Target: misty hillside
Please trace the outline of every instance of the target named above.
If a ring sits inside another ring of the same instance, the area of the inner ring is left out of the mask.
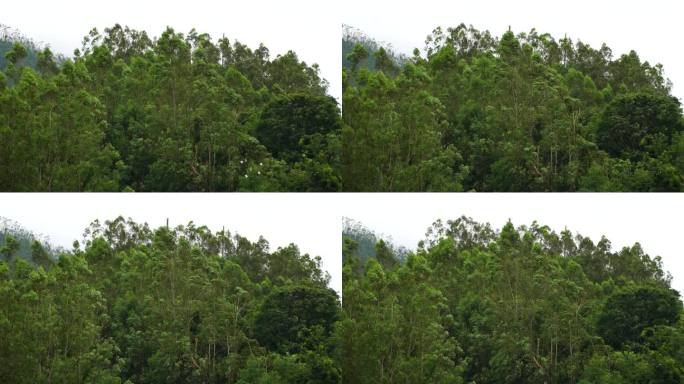
[[[37,68],[38,52],[42,50],[41,44],[35,42],[15,29],[1,23],[0,24],[0,71],[4,71],[7,69],[8,61],[5,55],[11,51],[14,44],[19,43],[26,49],[27,53],[26,57],[19,63],[22,66],[27,66],[33,68]]]
[[[348,57],[348,55],[353,53],[356,44],[360,44],[366,51],[371,53],[361,62],[361,66],[373,70],[377,70],[377,57],[373,54],[381,48],[385,50],[395,65],[402,66],[407,59],[403,54],[396,54],[390,44],[377,41],[360,30],[348,25],[343,25],[342,52],[342,64],[344,69],[351,69],[352,64]]]
[[[41,260],[33,260],[40,257],[45,256],[54,261],[61,249],[51,244],[49,238],[35,233],[23,227],[18,223],[10,219],[0,216],[0,261],[6,261],[11,257],[19,257],[35,264],[41,263]],[[40,250],[44,251],[39,254]]]
[[[343,218],[343,229],[342,233],[343,239],[343,249],[349,250],[350,252],[343,251],[343,263],[350,254],[354,254],[360,261],[364,265],[369,258],[378,258],[378,252],[386,250],[398,260],[404,260],[409,252],[405,247],[395,245],[391,237],[380,234],[370,229],[360,222],[350,218]],[[351,252],[350,246],[354,250]]]

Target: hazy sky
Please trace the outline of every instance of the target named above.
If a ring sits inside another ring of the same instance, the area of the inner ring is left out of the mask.
[[[321,256],[323,269],[329,272],[332,278],[331,287],[341,293],[341,222],[339,214],[328,209],[331,205],[330,195],[316,194],[217,194],[125,194],[5,194],[0,195],[0,215],[16,221],[27,229],[39,234],[49,236],[52,243],[71,249],[74,240],[82,240],[83,231],[93,220],[98,219],[102,222],[121,216],[133,218],[136,222],[148,222],[153,229],[165,224],[167,217],[171,226],[186,224],[192,220],[197,225],[205,225],[215,232],[224,228],[256,242],[261,234],[269,242],[272,250],[293,243],[298,245],[301,252]]]
[[[53,1],[36,0],[3,2],[0,23],[8,25],[37,41],[48,43],[54,50],[70,56],[75,48],[80,48],[83,37],[95,26],[101,31],[117,23],[148,32],[150,36],[159,36],[168,25],[185,34],[194,27],[200,32],[207,32],[216,40],[225,34],[231,41],[238,40],[254,49],[262,42],[269,48],[272,57],[293,50],[308,64],[319,63],[323,77],[330,83],[329,93],[338,98],[341,93],[341,81],[340,20],[337,1],[291,0],[210,1],[206,0],[185,1],[169,0],[163,2],[123,0],[104,2],[97,1],[71,0]]]
[[[614,250],[639,242],[646,253],[653,257],[658,255],[662,257],[665,270],[673,275],[673,287],[684,295],[684,247],[681,221],[684,216],[684,194],[556,194],[434,194],[367,194],[347,196],[343,210],[343,215],[359,221],[376,232],[391,236],[396,244],[412,249],[422,240],[428,227],[437,219],[447,220],[466,215],[480,222],[488,222],[498,230],[511,218],[514,225],[529,225],[535,220],[542,225],[547,225],[557,232],[567,228],[575,234],[579,233],[597,242],[603,234],[611,241]]]
[[[407,2],[383,0],[345,0],[342,10],[343,22],[360,29],[376,40],[391,43],[398,52],[410,54],[414,48],[423,49],[426,36],[437,26],[448,27],[456,26],[462,22],[481,30],[489,30],[498,37],[510,27],[515,32],[527,32],[534,28],[541,33],[548,32],[558,39],[566,35],[575,41],[579,39],[597,48],[604,42],[613,50],[614,58],[633,49],[645,60],[652,64],[663,63],[666,76],[673,81],[673,94],[682,100],[684,96],[684,55],[681,48],[681,39],[684,34],[684,24],[682,18],[684,7],[680,1],[664,0],[638,1],[634,0],[612,1],[581,0],[569,1],[551,1],[519,0],[515,1],[487,0],[470,1],[424,0],[417,2]]]

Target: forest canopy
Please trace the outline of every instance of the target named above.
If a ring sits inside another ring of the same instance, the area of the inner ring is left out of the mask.
[[[403,260],[390,254],[362,262],[357,241],[343,235],[343,315],[340,328],[343,382],[352,384],[401,383],[405,384],[438,383],[681,383],[684,378],[684,311],[679,293],[670,287],[671,276],[663,270],[660,257],[649,256],[638,243],[618,250],[604,237],[597,242],[566,230],[558,233],[539,223],[516,227],[509,221],[500,230],[465,217],[450,221],[434,223],[424,241]]]
[[[343,41],[346,62],[343,71],[343,134],[342,175],[346,191],[684,191],[684,120],[680,101],[669,93],[671,87],[660,64],[652,65],[633,51],[616,57],[608,46],[594,47],[566,36],[560,39],[534,30],[516,34],[509,30],[498,37],[463,24],[444,30],[438,27],[427,38],[423,55],[417,48],[411,58],[400,60],[389,50],[363,35],[347,33]]]
[[[9,230],[0,246],[3,257],[0,265],[0,383],[87,383],[96,384],[225,383],[324,384],[340,382],[336,326],[341,313],[340,301],[336,292],[328,287],[330,276],[320,268],[320,258],[302,254],[295,244],[272,250],[264,238],[254,242],[225,230],[213,233],[206,227],[190,223],[172,228],[166,226],[155,229],[120,217],[102,224],[95,220],[85,231],[81,242],[75,241],[73,250],[45,259],[26,259],[19,256]]]
[[[327,82],[320,78],[318,66],[301,62],[293,50],[272,59],[267,47],[261,45],[255,49],[224,37],[215,42],[209,35],[193,30],[184,35],[168,27],[158,38],[117,24],[101,33],[94,29],[84,38],[82,48],[75,51],[73,58],[61,59],[48,48],[27,47],[24,40],[5,40],[0,47],[11,43],[12,47],[5,53],[6,67],[0,76],[0,190],[11,191],[336,191],[342,187],[339,168],[341,119],[337,101],[327,94]]]

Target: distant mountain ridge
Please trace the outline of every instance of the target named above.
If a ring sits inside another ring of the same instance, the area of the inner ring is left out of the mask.
[[[409,59],[403,54],[397,54],[389,43],[381,42],[377,41],[360,30],[352,26],[343,24],[342,51],[342,64],[344,69],[351,69],[352,64],[347,56],[352,52],[356,44],[363,46],[368,53],[368,56],[361,65],[372,71],[376,69],[376,58],[373,54],[382,47],[388,54],[388,55],[396,65],[401,67]]]
[[[46,48],[49,48],[49,45],[42,42],[36,42],[22,33],[18,30],[10,26],[0,23],[0,71],[6,70],[8,62],[6,58],[6,54],[11,51],[12,47],[15,43],[21,44],[27,51],[27,56],[23,61],[22,65],[31,67],[35,69],[37,67],[38,57],[38,53]],[[55,54],[55,59],[58,64],[64,60],[64,56],[61,54]]]
[[[54,246],[51,242],[49,237],[35,233],[25,228],[20,224],[15,221],[5,217],[0,216],[0,249],[4,248],[7,244],[9,236],[18,242],[18,248],[15,255],[33,263],[37,262],[33,260],[32,251],[32,246],[35,240],[41,244],[42,248],[47,252],[48,257],[54,261],[57,259],[57,255],[63,251],[62,247]],[[8,258],[5,252],[0,252],[0,261],[7,261]]]
[[[395,245],[392,237],[377,233],[360,222],[346,216],[343,220],[343,227],[342,234],[343,240],[348,239],[356,242],[355,256],[358,257],[362,264],[365,264],[368,259],[377,257],[377,252],[378,246],[382,241],[382,246],[388,250],[393,257],[399,261],[404,261],[410,251],[404,247]]]
[[[39,45],[29,38],[25,36],[15,29],[3,24],[0,24],[0,71],[4,71],[7,67],[8,62],[5,56],[11,50],[14,43],[21,43],[27,50],[26,65],[35,68],[37,64],[37,53],[40,49]]]

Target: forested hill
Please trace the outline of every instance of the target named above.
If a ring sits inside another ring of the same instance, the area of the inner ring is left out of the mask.
[[[10,62],[14,61],[14,67],[20,67],[27,66],[36,70],[41,66],[46,64],[46,60],[54,61],[58,65],[65,61],[65,57],[60,53],[53,53],[47,44],[41,42],[37,42],[22,33],[16,29],[0,23],[0,71],[6,71]]]
[[[608,46],[594,47],[567,37],[560,39],[533,30],[528,33],[505,32],[499,37],[462,24],[445,30],[438,28],[427,38],[424,56],[417,51],[403,66],[397,66],[384,51],[372,52],[359,43],[347,57],[352,62],[343,72],[344,133],[343,162],[344,189],[352,191],[684,191],[684,121],[680,101],[670,94],[670,84],[661,65],[652,65],[633,51],[616,57]],[[365,64],[372,56],[375,70],[369,71]]]
[[[341,331],[344,383],[385,383],[680,383],[684,378],[684,313],[679,293],[670,288],[670,275],[663,270],[660,258],[649,256],[638,244],[615,251],[607,238],[596,242],[567,230],[557,233],[538,223],[516,227],[509,222],[500,229],[464,217],[451,221],[434,223],[415,253],[410,254],[405,262],[382,261],[371,258],[361,264],[353,243],[344,248],[345,253],[343,296],[344,318]]]
[[[255,242],[227,231],[214,232],[192,223],[174,228],[151,228],[147,225],[119,218],[101,224],[95,221],[85,232],[85,240],[46,265],[35,266],[11,254],[11,261],[0,261],[0,383],[134,383],[138,384],[181,383],[338,383],[341,379],[335,330],[340,313],[339,297],[328,285],[329,275],[320,269],[320,258],[302,254],[295,244],[273,250],[263,237]]]
[[[327,95],[327,82],[320,78],[318,66],[302,62],[293,51],[272,58],[264,45],[253,49],[224,37],[215,42],[209,35],[193,30],[184,35],[168,27],[158,38],[117,24],[101,33],[94,29],[84,38],[83,46],[74,57],[59,64],[50,51],[40,51],[35,69],[22,64],[30,51],[18,43],[7,53],[8,67],[0,76],[0,142],[11,143],[0,154],[0,190],[13,191],[334,191],[341,188],[339,169],[340,145],[340,113],[336,100]]]
[[[18,223],[8,218],[0,217],[0,261],[9,261],[15,257],[19,257],[27,261],[36,265],[45,265],[55,260],[62,249],[51,244],[48,238],[34,233],[23,227]]]
[[[400,246],[396,246],[391,238],[376,233],[361,223],[353,219],[344,217],[343,220],[343,227],[342,234],[343,248],[350,247],[354,247],[355,255],[364,264],[368,258],[376,258],[383,261],[387,255],[391,255],[393,259],[397,257],[397,261],[402,261],[408,252],[407,248]],[[343,256],[344,263],[344,256],[348,254],[344,251]]]
[[[348,25],[343,25],[342,50],[342,64],[344,69],[352,69],[352,60],[349,58],[353,58],[355,46],[358,45],[363,48],[366,52],[373,53],[380,51],[380,55],[387,55],[397,66],[401,66],[407,59],[405,56],[395,53],[390,45],[377,41],[370,37],[360,30]],[[360,64],[364,67],[370,70],[376,70],[379,63],[375,62],[378,55],[369,54]]]
[[[26,49],[26,55],[20,64],[26,65],[35,68],[37,63],[37,54],[40,50],[40,47],[33,41],[14,29],[6,25],[0,24],[0,71],[6,70],[8,63],[6,56],[12,49],[15,43],[19,44]]]

